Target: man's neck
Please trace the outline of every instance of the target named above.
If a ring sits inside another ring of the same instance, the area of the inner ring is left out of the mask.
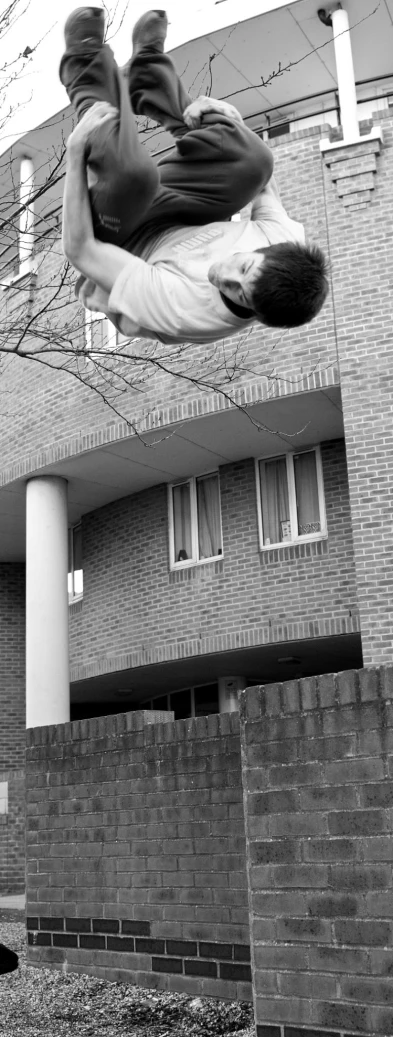
[[[247,308],[241,306],[220,292],[221,299],[230,311],[236,316],[245,320],[249,320],[254,315],[253,311]]]

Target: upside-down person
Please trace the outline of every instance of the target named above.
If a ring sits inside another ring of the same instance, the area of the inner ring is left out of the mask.
[[[65,51],[59,71],[79,121],[68,140],[63,219],[63,246],[66,257],[80,274],[76,288],[78,296],[88,310],[104,312],[124,335],[159,339],[162,343],[207,342],[226,337],[255,322],[274,327],[294,327],[310,321],[321,309],[328,291],[325,259],[319,247],[305,244],[303,225],[290,219],[281,204],[273,173],[273,156],[266,144],[246,126],[234,106],[205,97],[191,102],[164,47],[168,22],[164,11],[149,11],[137,21],[133,34],[133,55],[125,70],[119,71],[110,48],[104,42],[104,12],[98,8],[77,8],[65,23]],[[156,164],[139,137],[135,114],[151,117],[174,136],[174,149]],[[230,222],[232,216],[251,203],[250,219]]]

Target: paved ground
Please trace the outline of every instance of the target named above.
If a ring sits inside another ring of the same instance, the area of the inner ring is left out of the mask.
[[[19,894],[13,895],[0,896],[0,910],[4,908],[20,910],[25,910],[25,905],[26,899],[25,894]]]
[[[14,895],[0,896],[0,922],[8,923],[15,922],[24,922],[25,918],[25,903],[26,901],[25,894]]]

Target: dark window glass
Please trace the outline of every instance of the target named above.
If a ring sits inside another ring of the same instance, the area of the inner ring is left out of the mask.
[[[290,122],[284,123],[278,126],[270,126],[268,129],[268,135],[270,139],[272,139],[288,133],[290,132]]]
[[[210,714],[219,712],[218,685],[216,682],[211,684],[199,687],[194,689],[195,703],[195,716],[205,716]]]
[[[173,693],[170,696],[170,709],[174,711],[175,716],[175,720],[191,717],[191,693],[189,689]]]
[[[166,695],[154,699],[152,702],[152,709],[158,711],[167,710],[169,709],[168,702],[168,696]]]

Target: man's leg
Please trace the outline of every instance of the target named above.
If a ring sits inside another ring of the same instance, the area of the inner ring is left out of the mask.
[[[154,225],[182,223],[196,225],[229,218],[254,198],[270,179],[273,168],[272,153],[265,143],[243,124],[234,122],[225,115],[206,114],[199,129],[190,130],[184,122],[183,113],[191,101],[183,86],[170,57],[163,52],[167,22],[164,11],[151,11],[138,20],[133,33],[133,55],[127,69],[131,105],[135,113],[153,118],[176,138],[176,148],[158,163],[161,186],[143,223],[154,229]]]
[[[98,101],[107,101],[118,109],[119,115],[117,120],[97,131],[91,143],[87,158],[92,184],[89,190],[95,235],[101,240],[122,246],[150,208],[159,186],[159,173],[149,153],[141,144],[124,77],[120,73],[110,48],[102,44],[103,32],[103,17],[100,26],[98,16],[104,13],[99,9],[82,9],[73,13],[66,24],[66,50],[60,65],[60,78],[76,111],[79,120],[91,105]]]

